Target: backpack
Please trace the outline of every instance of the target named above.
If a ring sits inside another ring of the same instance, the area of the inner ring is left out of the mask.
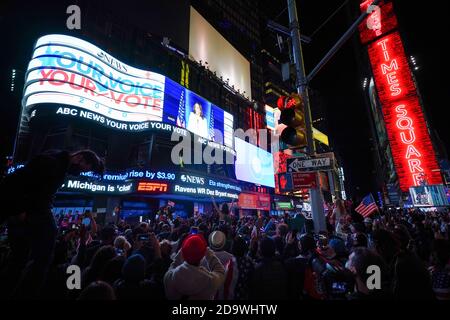
[[[320,275],[315,272],[312,267],[312,257],[308,262],[305,270],[304,281],[304,288],[303,290],[304,294],[313,299],[318,300],[322,300],[326,299],[326,294],[321,281]]]

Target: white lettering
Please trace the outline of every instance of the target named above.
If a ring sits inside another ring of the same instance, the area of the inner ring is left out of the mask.
[[[411,118],[407,117],[402,117],[398,119],[396,123],[397,128],[398,128],[401,130],[413,130],[413,122]]]
[[[81,270],[79,266],[77,265],[69,265],[67,268],[66,273],[71,275],[67,278],[66,283],[67,289],[71,290],[75,289],[80,290],[81,288]]]
[[[369,290],[373,290],[375,289],[380,290],[381,288],[381,270],[379,266],[375,265],[372,265],[367,268],[366,272],[367,274],[371,274],[368,278],[366,282],[366,285]]]
[[[405,157],[407,158],[405,159],[410,159],[411,156],[414,155],[418,157],[421,157],[421,155],[419,151],[412,145],[408,145]]]
[[[408,163],[410,170],[411,173],[415,173],[417,169],[417,172],[424,172],[424,170],[420,167],[421,163],[421,161],[417,159],[410,159],[412,160],[408,160]]]
[[[398,117],[405,117],[407,115],[407,111],[405,109],[405,105],[401,104],[403,105],[398,105],[395,109],[397,113],[402,113],[398,115],[396,116]]]
[[[386,75],[388,71],[392,73],[393,70],[398,70],[398,64],[396,60],[397,59],[393,59],[393,61],[392,59],[389,66],[388,66],[385,64],[381,64],[381,69],[383,74]]]
[[[66,25],[69,30],[71,30],[75,29],[80,30],[81,28],[81,11],[79,6],[75,5],[71,5],[67,7],[66,12],[68,14],[72,14],[67,18],[66,23]]]
[[[416,139],[415,136],[414,130],[409,130],[408,132],[411,138],[407,139],[406,138],[405,132],[400,132],[400,136],[401,140],[404,144],[410,144],[414,143]]]

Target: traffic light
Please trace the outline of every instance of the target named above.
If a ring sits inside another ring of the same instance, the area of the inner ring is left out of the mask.
[[[282,96],[278,101],[278,106],[281,110],[280,118],[280,122],[287,126],[281,133],[280,137],[282,141],[291,146],[296,147],[303,147],[307,145],[306,127],[303,100],[301,96],[297,93],[293,93],[288,97]]]

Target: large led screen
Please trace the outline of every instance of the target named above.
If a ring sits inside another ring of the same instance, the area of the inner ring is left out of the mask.
[[[197,61],[202,61],[202,64],[207,66],[211,71],[216,72],[217,76],[222,77],[225,82],[228,78],[229,85],[234,87],[237,91],[239,89],[241,93],[245,91],[245,95],[251,99],[251,89],[250,64],[248,60],[240,53],[191,6],[190,17],[189,44],[189,55]]]
[[[449,204],[446,191],[444,185],[426,185],[422,186],[417,186],[409,188],[413,206],[418,207],[435,207],[448,206]]]
[[[63,35],[47,35],[37,40],[32,58],[28,66],[22,106],[27,110],[35,109],[42,105],[57,107],[64,105],[74,106],[115,120],[138,123],[148,121],[160,121],[184,128],[204,138],[232,147],[233,139],[233,116],[201,97],[162,75],[152,72],[131,67],[116,59],[95,46],[81,39]]]
[[[275,187],[274,172],[274,164],[272,154],[245,141],[236,137],[234,138],[235,145],[236,157],[235,168],[236,178],[239,180],[253,183],[274,188]]]

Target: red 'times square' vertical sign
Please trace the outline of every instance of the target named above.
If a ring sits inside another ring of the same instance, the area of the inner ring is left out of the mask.
[[[442,180],[435,154],[415,85],[413,80],[400,35],[397,29],[397,22],[391,2],[381,1],[379,5],[371,7],[372,0],[361,3],[361,10],[371,13],[359,27],[362,44],[368,43],[368,51],[374,76],[374,79],[382,107],[383,114],[396,170],[402,191],[408,191],[409,187],[419,185],[424,177],[428,184],[441,184]]]

